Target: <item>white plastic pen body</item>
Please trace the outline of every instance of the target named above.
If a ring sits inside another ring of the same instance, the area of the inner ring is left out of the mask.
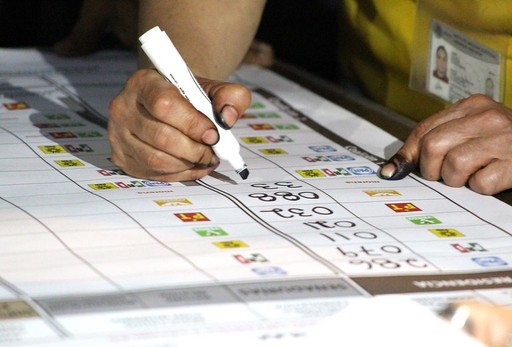
[[[219,135],[219,141],[212,147],[215,153],[220,159],[228,161],[238,174],[244,179],[248,178],[249,172],[245,163],[240,154],[240,145],[234,136],[231,131],[225,129],[217,123],[214,114],[213,107],[211,101],[197,81],[181,56],[166,33],[157,26],[144,33],[139,39],[141,47],[155,67],[166,79],[178,88],[182,95],[199,111],[208,117],[215,125]]]

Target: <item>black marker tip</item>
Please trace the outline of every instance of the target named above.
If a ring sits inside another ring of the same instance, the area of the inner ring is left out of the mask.
[[[244,180],[249,176],[249,170],[246,168],[245,168],[239,172],[240,177]]]

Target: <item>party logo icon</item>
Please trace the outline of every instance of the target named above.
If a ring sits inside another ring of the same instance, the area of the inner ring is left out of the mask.
[[[404,202],[406,203],[392,203],[384,204],[395,212],[400,213],[409,212],[422,211],[420,208],[409,202]]]
[[[458,237],[464,237],[465,235],[457,230],[455,229],[449,228],[445,228],[447,229],[427,229],[431,232],[437,236],[441,238]]]
[[[229,241],[225,241],[213,242],[214,245],[220,248],[224,249],[241,248],[245,248],[249,247],[247,244],[242,241],[238,240],[233,240]]]
[[[196,222],[209,221],[209,220],[203,213],[199,212],[191,212],[189,213],[175,213],[175,216],[179,218],[181,221],[186,222]]]
[[[30,108],[28,104],[24,102],[13,102],[9,103],[4,103],[3,105],[6,109],[10,111],[21,110],[29,109]]]

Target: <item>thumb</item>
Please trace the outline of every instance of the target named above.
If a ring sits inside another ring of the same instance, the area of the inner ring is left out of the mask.
[[[381,168],[378,173],[381,178],[389,180],[398,180],[402,179],[411,173],[415,169],[417,165],[415,161],[406,159],[401,153],[402,150],[400,150],[385,163]]]
[[[452,113],[449,112],[448,108],[429,117],[418,123],[406,140],[404,144],[397,153],[390,158],[381,168],[378,174],[381,178],[389,180],[399,180],[404,178],[408,175],[418,166],[420,158],[421,141],[425,135],[433,129],[451,119],[449,116],[454,117]]]
[[[417,132],[413,131],[399,151],[390,158],[381,168],[378,173],[381,178],[389,180],[399,180],[404,178],[412,172],[417,166],[419,161],[420,145],[420,139],[416,134]]]
[[[252,98],[251,91],[246,87],[240,84],[217,81],[201,78],[197,78],[200,84],[212,101],[217,123],[225,129],[229,129],[233,127],[236,122],[244,113],[250,105]]]

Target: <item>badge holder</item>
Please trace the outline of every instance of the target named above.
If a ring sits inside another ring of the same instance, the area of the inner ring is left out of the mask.
[[[505,36],[472,28],[465,22],[466,18],[457,20],[450,2],[443,2],[427,0],[418,0],[411,60],[411,69],[409,87],[441,100],[447,103],[451,103],[477,93],[484,94],[499,102],[503,102],[505,91],[505,76],[508,40]]]

